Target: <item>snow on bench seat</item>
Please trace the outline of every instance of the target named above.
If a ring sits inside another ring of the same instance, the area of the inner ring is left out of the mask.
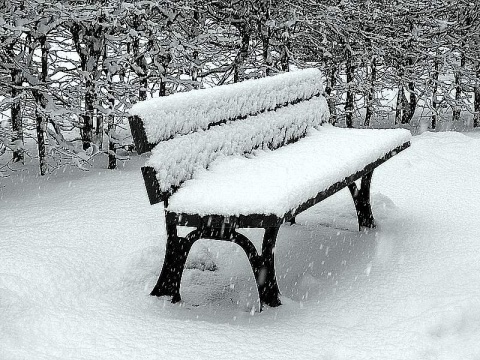
[[[353,174],[398,147],[409,141],[411,136],[409,131],[400,129],[375,130],[369,129],[351,129],[337,128],[330,125],[324,125],[317,129],[311,129],[306,137],[296,142],[273,151],[265,150],[258,150],[249,157],[233,156],[222,158],[212,163],[207,170],[201,169],[195,172],[193,179],[186,181],[177,192],[170,197],[168,211],[179,213],[206,215],[224,215],[273,214],[281,217],[304,202],[314,197],[321,191]]]

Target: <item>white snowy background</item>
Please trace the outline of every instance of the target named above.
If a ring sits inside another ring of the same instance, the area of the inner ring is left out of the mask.
[[[379,225],[375,231],[357,232],[355,215],[349,192],[344,190],[298,217],[298,225],[281,227],[276,251],[276,268],[283,305],[259,313],[255,283],[246,258],[241,249],[230,243],[202,240],[195,244],[182,280],[182,303],[173,305],[166,300],[148,296],[158,276],[164,254],[165,232],[161,205],[149,206],[139,168],[147,156],[134,157],[118,171],[102,170],[105,159],[98,158],[94,170],[87,172],[66,169],[44,178],[35,177],[36,164],[31,164],[30,171],[20,171],[0,181],[0,359],[380,359],[480,359],[480,133],[427,133],[413,137],[412,147],[396,156],[375,171],[372,184],[374,214]],[[256,245],[260,245],[261,233],[257,230],[248,230]]]

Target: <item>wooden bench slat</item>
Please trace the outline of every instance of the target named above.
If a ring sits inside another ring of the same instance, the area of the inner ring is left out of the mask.
[[[149,142],[144,128],[142,119],[136,115],[134,115],[129,117],[129,123],[136,150],[138,154],[142,154],[152,150],[156,145],[156,144]]]

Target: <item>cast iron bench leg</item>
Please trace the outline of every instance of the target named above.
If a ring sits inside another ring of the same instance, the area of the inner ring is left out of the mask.
[[[163,267],[161,273],[155,286],[151,293],[154,296],[171,296],[173,304],[181,300],[180,293],[180,284],[183,271],[189,252],[194,242],[199,239],[200,235],[199,231],[194,231],[184,238],[177,235],[177,228],[176,223],[167,223],[167,240],[165,257]]]
[[[355,206],[360,230],[367,228],[375,228],[376,226],[374,218],[372,212],[370,201],[370,187],[373,171],[372,171],[364,175],[361,179],[361,187],[359,190],[355,183],[349,184],[348,187],[351,193]]]
[[[281,305],[281,302],[279,298],[280,293],[276,279],[274,264],[274,253],[276,240],[279,229],[279,227],[270,227],[265,229],[262,247],[261,264],[256,277],[259,295],[261,304],[267,305],[271,307],[275,307]]]

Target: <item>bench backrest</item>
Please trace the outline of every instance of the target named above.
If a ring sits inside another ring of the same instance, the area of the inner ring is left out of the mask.
[[[207,168],[209,164],[220,156],[243,155],[258,149],[275,149],[305,136],[309,128],[316,127],[327,121],[329,115],[326,100],[321,96],[322,86],[321,74],[316,68],[301,71],[204,90],[200,90],[147,101],[136,105],[131,112],[130,122],[136,145],[141,146],[140,153],[155,146],[149,159],[142,170],[151,204],[166,200],[185,181],[191,178],[198,168]]]
[[[320,95],[323,90],[320,70],[316,69],[307,69],[300,71],[282,74],[270,77],[246,81],[239,83],[211,88],[173,94],[169,96],[151,99],[135,104],[130,110],[130,125],[137,150],[140,154],[149,151],[162,141],[199,130],[205,130],[214,125],[237,120],[256,115],[266,111],[272,111],[284,106],[297,103]]]

